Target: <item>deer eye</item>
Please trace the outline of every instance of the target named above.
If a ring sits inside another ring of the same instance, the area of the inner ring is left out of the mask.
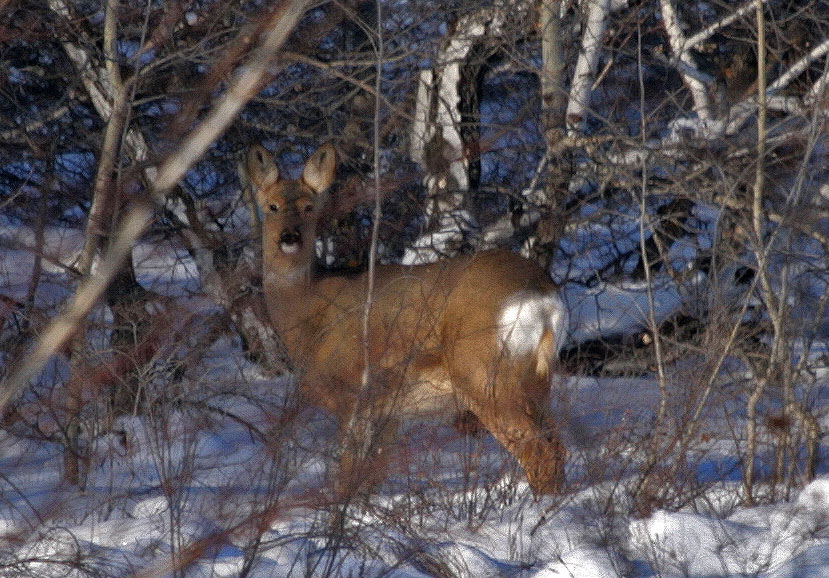
[[[269,210],[272,212],[278,212],[279,208],[278,204],[272,203],[269,206]]]
[[[308,203],[303,207],[304,212],[309,213],[313,211],[314,207],[312,203]]]

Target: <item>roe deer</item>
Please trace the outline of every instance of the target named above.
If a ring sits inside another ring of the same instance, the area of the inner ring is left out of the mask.
[[[316,223],[324,194],[334,179],[336,152],[330,144],[320,147],[306,163],[300,180],[283,179],[272,157],[260,144],[250,148],[246,168],[264,216],[262,233],[264,290],[271,321],[283,340],[296,367],[303,399],[330,412],[339,419],[341,431],[353,423],[376,436],[371,440],[359,439],[360,448],[379,443],[371,455],[345,450],[339,473],[353,483],[380,469],[375,462],[384,443],[390,441],[401,419],[434,413],[471,412],[521,464],[536,495],[560,491],[566,452],[549,413],[551,372],[567,327],[567,314],[556,287],[544,270],[530,261],[508,251],[494,250],[418,266],[377,266],[367,334],[371,381],[367,389],[361,388],[366,354],[363,324],[368,281],[366,274],[326,276],[314,275]],[[348,471],[362,460],[362,471]],[[368,399],[357,399],[362,391]]]

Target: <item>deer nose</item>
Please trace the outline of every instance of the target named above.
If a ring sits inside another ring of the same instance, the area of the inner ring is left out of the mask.
[[[302,249],[302,236],[299,229],[284,229],[280,235],[279,246],[282,252],[286,255],[295,255]]]
[[[300,244],[302,240],[302,237],[299,229],[284,229],[280,236],[280,244],[289,245],[293,245]]]

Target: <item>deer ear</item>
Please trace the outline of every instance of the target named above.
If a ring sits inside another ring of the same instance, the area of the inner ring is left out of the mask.
[[[317,194],[321,193],[330,187],[333,181],[336,167],[336,152],[332,143],[326,143],[315,152],[308,160],[305,166],[302,176],[303,182],[311,188]]]
[[[258,144],[251,147],[248,152],[247,159],[247,168],[248,176],[251,182],[258,191],[278,181],[279,179],[279,171],[273,158],[269,151],[261,145]]]

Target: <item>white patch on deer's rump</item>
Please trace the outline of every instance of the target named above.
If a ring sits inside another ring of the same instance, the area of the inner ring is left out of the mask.
[[[503,306],[498,321],[498,337],[501,348],[507,353],[514,355],[535,354],[546,331],[550,330],[555,341],[555,352],[560,351],[567,331],[568,317],[564,304],[558,294],[552,293],[520,292],[508,299]]]

